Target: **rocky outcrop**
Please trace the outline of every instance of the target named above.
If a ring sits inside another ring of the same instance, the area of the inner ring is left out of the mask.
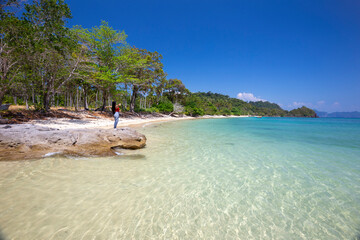
[[[88,129],[62,130],[37,126],[29,124],[18,124],[14,125],[6,125],[0,127],[0,160],[34,159],[55,154],[67,154],[81,156],[109,156],[117,154],[113,148],[132,149],[136,149],[143,148],[146,143],[146,137],[131,128],[107,129]]]

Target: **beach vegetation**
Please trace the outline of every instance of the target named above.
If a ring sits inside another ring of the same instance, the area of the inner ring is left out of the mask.
[[[185,106],[185,114],[191,116],[196,117],[205,115],[205,111],[203,109],[199,107]]]
[[[174,111],[174,106],[172,102],[168,99],[167,98],[163,98],[162,102],[161,100],[157,105],[153,106],[159,110],[159,112],[166,113],[170,113]]]
[[[145,109],[145,112],[150,113],[159,113],[159,109],[155,107],[153,107]]]

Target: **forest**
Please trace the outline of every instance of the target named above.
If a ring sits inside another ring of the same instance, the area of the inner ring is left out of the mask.
[[[192,116],[213,115],[247,115],[272,116],[316,117],[315,111],[304,107],[290,111],[283,110],[278,104],[266,102],[247,102],[217,93],[191,93],[180,79],[168,79],[164,67],[161,54],[133,46],[127,42],[127,36],[124,31],[113,29],[107,22],[103,21],[99,25],[88,29],[81,26],[66,27],[67,21],[72,17],[70,7],[62,0],[34,0],[29,3],[18,0],[0,0],[0,70],[0,105],[5,104],[25,105],[27,109],[48,112],[53,107],[60,107],[78,110],[90,110],[107,111],[113,100],[122,104],[123,111],[150,113],[154,112],[184,114]]]

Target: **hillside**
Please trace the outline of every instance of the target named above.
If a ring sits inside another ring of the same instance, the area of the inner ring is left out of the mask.
[[[198,92],[196,93],[192,93],[188,95],[183,99],[181,103],[185,106],[185,113],[192,116],[201,115],[247,115],[270,116],[293,117],[316,117],[315,111],[304,106],[300,108],[289,111],[284,110],[278,105],[274,103],[266,102],[246,102],[239,99],[229,97],[229,96],[216,93],[206,92]]]

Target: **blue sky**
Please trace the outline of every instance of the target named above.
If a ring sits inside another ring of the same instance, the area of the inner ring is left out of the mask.
[[[111,0],[66,0],[71,9],[73,16],[68,25],[81,25],[87,28],[100,25],[101,20],[107,21],[113,28],[125,31],[128,36],[127,42],[132,45],[161,53],[168,77],[181,79],[190,91],[211,91],[235,97],[239,96],[245,99],[262,99],[277,103],[287,110],[304,105],[323,111],[360,111],[360,1],[356,0],[232,0],[133,0],[129,1]]]

